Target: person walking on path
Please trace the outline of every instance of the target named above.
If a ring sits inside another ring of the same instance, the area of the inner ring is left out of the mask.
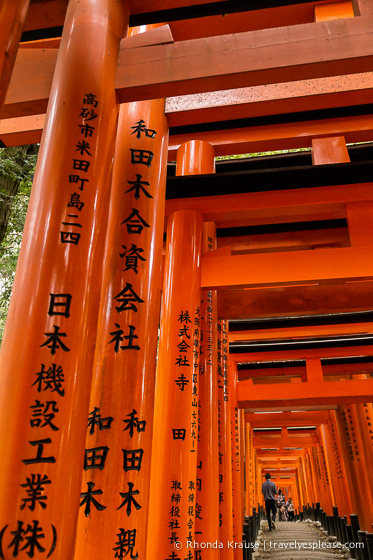
[[[275,496],[277,493],[277,489],[275,483],[271,481],[271,477],[270,473],[265,473],[265,481],[262,485],[262,492],[264,497],[269,531],[275,528],[275,521],[277,509],[276,504],[276,500]],[[273,519],[270,518],[272,513]]]
[[[289,521],[293,521],[294,519],[294,505],[290,496],[286,504],[286,508]]]
[[[278,519],[280,521],[287,521],[286,513],[285,508],[285,502],[286,502],[284,494],[283,494],[281,489],[279,489],[278,492],[277,499]]]

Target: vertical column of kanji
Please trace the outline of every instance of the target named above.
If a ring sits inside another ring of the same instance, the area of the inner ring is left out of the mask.
[[[262,476],[262,469],[259,468],[259,463],[257,450],[255,449],[254,448],[255,468],[255,504],[258,508],[261,503],[263,503],[262,485],[264,481],[264,480]]]
[[[345,498],[345,515],[353,512],[357,512],[360,507],[359,505],[359,492],[356,490],[357,482],[354,478],[353,471],[350,466],[348,442],[347,437],[346,425],[342,422],[337,410],[330,410],[329,413],[330,418],[329,423],[329,432],[334,451],[334,455],[336,458],[337,467],[343,475],[343,486]]]
[[[233,509],[232,486],[232,463],[231,440],[231,418],[229,386],[229,378],[228,359],[229,355],[228,344],[228,321],[222,321],[220,335],[218,341],[218,358],[220,352],[220,372],[218,369],[218,391],[220,415],[220,419],[221,443],[219,455],[219,489],[220,540],[223,544],[220,554],[221,560],[233,560],[234,556],[234,549],[228,546],[233,540],[233,518],[232,513]]]
[[[372,490],[373,486],[373,408],[372,403],[367,402],[362,404],[357,404],[353,406],[354,412],[356,416],[356,420],[360,427],[359,431],[361,435],[362,445],[366,460],[368,476],[370,480],[370,484],[369,485]],[[366,374],[360,374],[354,378],[361,380],[369,378]]]
[[[127,554],[145,559],[148,509],[155,375],[161,291],[161,268],[163,237],[168,130],[164,109],[164,100],[155,100],[121,105],[120,110],[113,174],[107,240],[104,258],[103,292],[101,298],[92,390],[89,409],[81,506],[75,555],[77,559],[93,556],[102,557]]]
[[[246,512],[245,487],[245,463],[246,443],[245,420],[245,413],[243,409],[239,409],[240,436],[240,462],[241,466],[240,470],[241,486],[241,510],[242,520],[246,519],[245,518]]]
[[[1,31],[0,38],[0,115],[6,95],[17,52],[22,31],[30,2],[30,0],[13,0],[10,2],[3,1],[0,6],[0,27]]]
[[[1,554],[6,558],[27,554],[32,557],[72,558],[79,504],[83,458],[97,320],[103,250],[106,226],[110,168],[113,155],[117,117],[117,107],[114,87],[119,44],[128,23],[128,3],[105,0],[71,0],[68,7],[51,93],[46,121],[16,275],[1,356],[0,407],[6,421],[0,424],[2,457],[0,484],[2,500],[0,531]]]
[[[303,491],[301,478],[300,471],[300,467],[298,466],[296,470],[296,474],[295,479],[297,491],[298,501],[297,505],[295,506],[297,510],[304,503],[305,503]]]
[[[303,503],[300,505],[305,505],[310,502],[310,500],[308,494],[308,483],[306,475],[305,464],[304,457],[300,457],[299,460],[299,474],[301,482]]]
[[[257,503],[258,501],[257,497],[258,493],[259,475],[259,471],[257,469],[258,467],[257,452],[255,448],[253,451],[253,462],[252,481],[253,485],[252,494],[252,500],[251,507],[257,507]],[[253,445],[254,443],[254,437],[253,435],[252,439]],[[250,515],[252,514],[252,510],[250,510]]]
[[[308,475],[307,456],[304,450],[301,457],[300,458],[300,464],[302,467],[303,477],[305,490],[304,495],[305,500],[305,504],[310,503],[312,502],[311,489],[311,483],[310,479]]]
[[[199,398],[199,430],[197,476],[197,493],[198,511],[196,506],[196,542],[213,542],[218,541],[219,535],[219,473],[218,420],[217,353],[217,292],[212,290],[202,290],[202,313],[200,355]],[[204,223],[203,254],[216,249],[216,228],[213,222]],[[196,550],[196,559],[211,560],[215,559],[218,553],[217,549]]]
[[[294,503],[294,507],[297,509],[299,508],[299,504],[301,499],[300,496],[299,486],[298,481],[296,476],[295,477],[294,475],[293,482],[290,493],[290,498],[291,496]]]
[[[200,360],[199,375],[199,388],[198,411],[193,410],[193,420],[198,422],[198,442],[197,461],[196,500],[194,508],[195,524],[195,535],[194,554],[196,559],[208,559],[217,553],[208,548],[202,553],[198,543],[215,541],[218,537],[218,478],[217,417],[217,367],[215,354],[217,346],[217,291],[205,290],[201,294],[201,316],[199,332],[200,340],[194,342],[199,345]],[[177,151],[176,170],[176,175],[194,175],[215,172],[215,153],[213,148],[207,141],[193,141],[183,143]],[[215,223],[204,223],[202,247],[203,254],[216,249],[216,230]],[[194,351],[199,351],[197,346]]]
[[[252,430],[249,422],[246,425],[246,448],[245,462],[246,476],[246,515],[251,515],[253,504],[254,506],[254,482],[253,477],[254,473],[253,452],[253,443]]]
[[[312,474],[312,478],[311,478],[313,486],[313,499],[312,503],[322,502],[322,496],[320,496],[318,471],[317,466],[315,459],[315,455],[313,449],[315,448],[311,447],[307,449],[308,453],[309,460],[310,470]],[[325,509],[323,503],[322,505],[329,515],[331,513]]]
[[[311,463],[310,453],[308,448],[306,448],[305,455],[305,459],[306,469],[308,484],[309,494],[310,504],[315,503],[319,500],[316,499],[315,486],[314,475]]]
[[[318,454],[317,447],[313,446],[309,448],[309,453],[311,469],[313,478],[314,488],[314,502],[320,502],[325,511],[326,511],[331,515],[331,511],[326,502],[324,489],[322,483],[321,476],[321,472]]]
[[[255,481],[254,488],[254,504],[256,508],[260,499],[261,502],[262,498],[261,489],[262,481],[259,470],[259,465],[257,452],[254,448],[254,483]]]
[[[232,464],[232,482],[233,506],[232,510],[233,522],[233,535],[235,543],[240,543],[242,540],[243,525],[241,495],[243,490],[241,484],[241,469],[242,467],[240,457],[240,438],[239,415],[237,396],[237,388],[238,378],[237,363],[232,360],[229,363],[229,391],[230,403],[231,425],[231,442]],[[239,548],[234,548],[234,559],[241,560],[242,553]]]
[[[370,471],[370,475],[373,475],[373,412],[373,408],[372,403],[365,403],[363,404],[356,405],[357,410],[361,426],[361,432],[365,446],[366,452],[370,462],[371,467]]]
[[[294,485],[296,489],[298,503],[297,508],[298,508],[300,503],[303,502],[303,495],[301,486],[301,482],[299,474],[299,467],[298,465],[295,469],[294,481]]]
[[[167,230],[167,244],[162,302],[162,310],[156,385],[151,472],[147,552],[147,560],[156,560],[193,558],[193,549],[196,491],[198,419],[198,394],[197,389],[199,360],[198,349],[200,314],[200,261],[203,223],[200,215],[191,211],[180,211],[170,215]]]
[[[367,484],[365,494],[367,502],[373,503],[373,489],[372,482],[373,474],[371,470],[372,466],[371,459],[372,459],[371,452],[371,448],[366,447],[366,441],[364,438],[364,425],[361,421],[362,419],[360,415],[358,407],[363,405],[355,405],[353,404],[348,406],[348,411],[351,424],[352,427],[351,432],[354,439],[354,444],[356,451],[355,455],[356,459],[356,463],[359,469],[359,472],[362,471],[359,475],[363,479],[365,479]],[[370,527],[373,522],[373,506],[369,513],[370,517],[369,522]]]
[[[326,444],[323,432],[320,425],[316,429],[319,441],[319,444],[317,449],[321,475],[321,480],[324,491],[326,501],[325,503],[328,510],[332,511],[332,507],[336,505],[333,486],[333,481],[330,474],[330,468],[327,453]]]
[[[351,409],[352,405],[338,405],[337,417],[339,422],[339,431],[344,433],[344,445],[347,450],[348,463],[350,468],[352,485],[361,527],[364,531],[371,527],[373,507],[372,498],[369,486],[369,480],[361,444],[361,437],[358,432],[359,426],[357,426]]]
[[[300,506],[305,505],[310,502],[308,486],[308,482],[306,472],[305,462],[305,458],[300,456],[299,461],[299,476],[301,481],[303,502]]]
[[[262,478],[259,471],[259,466],[258,453],[254,446],[254,433],[251,428],[251,434],[253,450],[253,469],[252,473],[253,491],[253,500],[252,507],[258,507],[258,501],[262,501],[263,496],[261,492],[262,482]]]
[[[303,503],[303,498],[301,486],[300,481],[298,474],[298,472],[296,472],[296,474],[294,478],[294,483],[296,494],[296,503],[295,507],[298,511],[301,503]]]
[[[346,483],[344,470],[338,445],[336,439],[335,429],[331,422],[326,425],[322,425],[321,428],[322,435],[325,445],[325,447],[328,463],[330,470],[330,479],[333,487],[335,503],[341,515],[346,515],[352,512],[349,493],[349,489]]]
[[[335,425],[336,438],[339,443],[348,485],[350,493],[352,512],[358,514],[361,526],[366,525],[365,520],[365,513],[366,505],[364,490],[359,479],[356,469],[355,460],[356,459],[350,431],[348,417],[344,408],[340,404],[337,410],[332,410],[329,412],[332,425]]]

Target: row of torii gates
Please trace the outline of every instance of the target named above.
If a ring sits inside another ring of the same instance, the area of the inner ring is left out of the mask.
[[[328,514],[337,505],[341,515],[358,514],[362,529],[369,530],[373,521],[373,354],[372,337],[373,241],[372,136],[373,0],[265,0],[248,2],[219,0],[12,0],[0,5],[1,139],[4,147],[42,141],[1,353],[0,398],[1,421],[0,516],[0,558],[51,558],[55,560],[129,558],[142,560],[242,558],[242,552],[225,544],[240,541],[244,517],[262,502],[261,487],[264,473],[270,471],[278,487],[294,500],[296,508],[319,502]],[[214,156],[311,146],[310,152],[217,162]],[[188,541],[225,543],[220,550],[188,545]]]

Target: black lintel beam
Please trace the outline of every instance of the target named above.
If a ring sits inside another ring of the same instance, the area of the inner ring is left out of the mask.
[[[310,165],[298,167],[292,167],[273,169],[248,170],[232,172],[198,175],[169,177],[167,182],[166,199],[178,199],[247,193],[293,189],[322,187],[371,182],[373,177],[373,161],[359,161],[347,163],[320,165],[316,166]]]
[[[284,361],[262,362],[258,362],[238,363],[237,368],[239,371],[244,370],[249,370],[272,369],[277,369],[301,367],[306,367],[306,360],[290,360],[288,361]]]
[[[347,228],[347,220],[342,218],[343,219],[320,220],[316,220],[304,222],[297,222],[273,224],[268,224],[252,226],[242,226],[226,228],[218,228],[216,231],[217,238],[231,238],[245,236],[269,234],[278,234],[292,232],[301,232],[321,230],[327,230]]]
[[[161,10],[153,10],[155,11],[139,14],[131,14],[130,19],[130,26],[138,26],[146,24],[169,22],[218,15],[223,16],[227,14],[273,8],[298,4],[304,4],[313,2],[315,0],[223,0],[225,1],[215,2],[204,4],[198,4],[171,9]],[[158,3],[154,2],[155,6]]]
[[[293,368],[306,367],[306,360],[276,360],[278,361],[251,362],[237,363],[237,369],[240,371],[244,371],[278,369],[289,369]],[[355,364],[373,364],[373,356],[352,356],[350,357],[341,357],[321,358],[321,362],[322,366],[348,365]]]
[[[229,332],[246,331],[264,329],[304,327],[312,326],[329,325],[354,324],[373,321],[373,310],[345,313],[340,313],[320,315],[295,316],[291,317],[278,317],[262,318],[247,320],[233,320],[229,321]]]
[[[232,354],[266,352],[286,351],[304,349],[302,350],[329,348],[337,348],[373,345],[373,336],[369,335],[341,336],[337,338],[302,339],[263,341],[262,340],[242,343],[233,343],[229,344],[229,352]]]
[[[46,28],[24,31],[21,36],[20,43],[27,42],[38,41],[43,40],[61,38],[63,30],[63,26],[56,26],[54,27]]]

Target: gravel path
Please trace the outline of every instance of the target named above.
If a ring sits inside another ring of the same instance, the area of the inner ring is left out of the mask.
[[[258,550],[253,556],[258,560],[340,560],[344,558],[350,558],[349,552],[336,546],[336,537],[327,537],[323,531],[315,523],[307,522],[276,522],[276,529],[269,532],[267,528],[267,523],[264,524],[258,538],[260,545]]]

